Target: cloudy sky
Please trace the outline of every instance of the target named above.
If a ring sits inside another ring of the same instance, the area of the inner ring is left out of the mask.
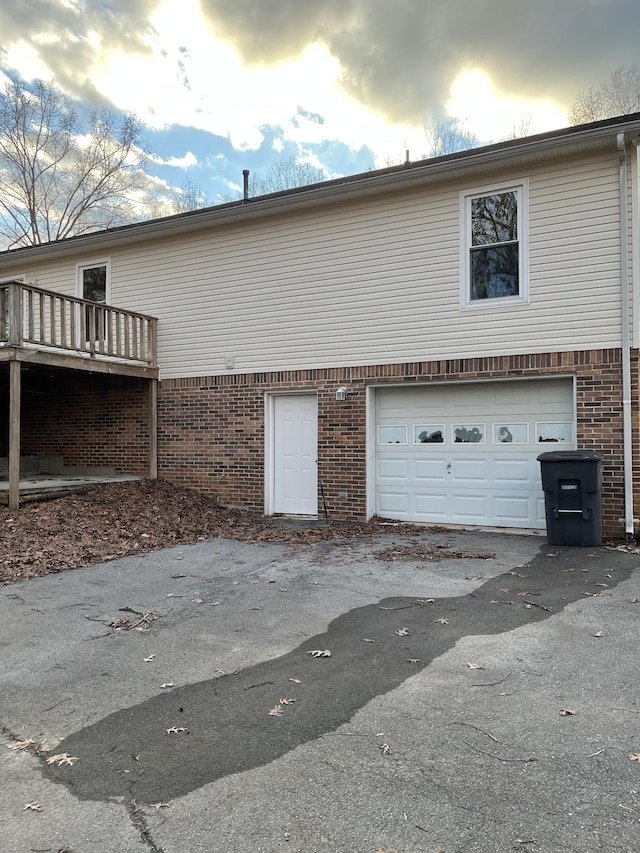
[[[640,2],[634,0],[247,0],[20,0],[0,6],[0,72],[29,79],[53,79],[68,95],[84,104],[135,112],[145,125],[145,140],[156,156],[155,173],[179,187],[186,176],[203,187],[213,203],[241,186],[243,168],[258,172],[280,157],[296,156],[325,170],[328,178],[402,161],[408,148],[412,160],[424,156],[428,149],[424,127],[451,117],[484,142],[498,141],[525,124],[533,133],[567,125],[567,109],[577,91],[605,81],[616,67],[640,62]]]

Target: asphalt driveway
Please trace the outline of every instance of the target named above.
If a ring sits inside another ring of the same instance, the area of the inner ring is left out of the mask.
[[[635,851],[640,830],[640,726],[638,619],[640,612],[640,554],[605,548],[581,549],[551,547],[540,537],[468,532],[424,534],[299,546],[214,540],[1,587],[0,778],[1,850],[87,853],[259,851],[374,853],[481,851]]]

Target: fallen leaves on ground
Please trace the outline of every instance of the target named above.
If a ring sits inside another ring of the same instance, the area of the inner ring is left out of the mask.
[[[629,760],[633,761],[638,762],[640,763],[640,753],[629,754]]]
[[[159,615],[158,611],[142,612],[129,607],[122,607],[119,612],[125,612],[132,613],[139,617],[135,621],[128,617],[122,617],[105,624],[117,631],[124,631],[135,630],[139,632],[145,633],[150,630],[152,622],[157,619]],[[92,620],[96,622],[102,620]],[[87,616],[88,619],[92,618]]]
[[[166,729],[166,734],[188,733],[188,728],[181,726],[173,726]]]
[[[57,764],[58,767],[65,766],[72,766],[78,761],[78,757],[68,755],[65,751],[64,753],[56,754],[46,759],[46,764],[48,765]]]
[[[278,717],[282,716],[282,712],[283,710],[282,705],[279,704],[267,712],[269,716]]]
[[[575,716],[577,712],[574,710],[569,708],[565,708],[560,710],[560,716]]]
[[[0,506],[0,528],[3,532],[0,547],[0,583],[20,580],[113,560],[117,558],[220,537],[249,542],[283,542],[301,544],[355,540],[381,535],[428,535],[447,531],[442,528],[404,524],[341,522],[318,525],[298,526],[237,509],[225,508],[206,495],[158,479],[134,482],[105,484],[83,494],[75,494],[49,501],[26,503],[16,512]],[[420,560],[453,558],[458,556],[487,558],[494,555],[450,551],[431,544],[417,548]],[[409,554],[403,555],[397,549],[395,558],[379,551],[378,559],[413,559]],[[134,627],[123,620],[121,629]]]
[[[313,650],[306,652],[314,658],[326,658],[331,657],[332,654],[330,650],[327,649],[323,650]]]
[[[374,557],[378,560],[391,562],[400,560],[405,561],[428,561],[432,562],[447,559],[495,559],[495,553],[486,551],[473,551],[449,549],[445,546],[436,544],[411,545],[394,545],[375,552]]]
[[[32,739],[25,739],[27,740],[17,741],[6,745],[8,749],[16,751],[20,751],[28,749],[34,745],[35,741]]]
[[[407,628],[403,627],[404,628],[397,629],[394,634],[401,637],[405,637],[410,635],[410,633]]]
[[[28,810],[38,812],[42,812],[42,806],[37,802],[33,802],[23,805],[23,811]]]

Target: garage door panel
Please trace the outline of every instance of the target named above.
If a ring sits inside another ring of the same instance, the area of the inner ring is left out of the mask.
[[[446,518],[446,510],[442,500],[441,492],[431,493],[420,492],[414,496],[414,506],[416,514],[424,520],[436,520]]]
[[[490,465],[490,460],[476,457],[472,459],[459,459],[452,463],[452,476],[457,484],[473,484],[476,488],[478,483],[486,483],[488,475],[488,468]]]
[[[519,498],[512,496],[508,498],[496,496],[493,503],[493,512],[495,520],[502,526],[512,526],[525,527],[529,526],[529,520],[531,516],[531,498],[526,495]]]
[[[547,382],[536,383],[536,387],[532,389],[535,395],[535,401],[539,406],[552,411],[556,409],[564,411],[566,408],[566,393],[560,382],[556,384]]]
[[[422,458],[414,460],[413,469],[413,477],[417,483],[423,484],[426,483],[445,483],[447,474],[446,467],[446,461],[442,459],[435,459],[431,460]]]
[[[378,460],[378,475],[381,480],[400,479],[405,482],[409,474],[409,459],[401,457],[399,458],[382,458]]]
[[[379,498],[379,513],[395,513],[394,517],[403,518],[408,517],[409,509],[409,495],[405,492],[397,492],[381,491]]]
[[[464,519],[470,523],[484,524],[488,513],[488,500],[487,496],[479,493],[474,494],[469,492],[456,491],[452,492],[450,504],[452,508],[454,517],[453,522],[456,523]]]
[[[493,478],[495,482],[504,485],[510,484],[517,485],[522,485],[528,488],[531,484],[531,465],[529,460],[525,458],[519,459],[493,459]]]
[[[411,520],[543,529],[545,525],[544,496],[541,489],[538,455],[547,450],[575,448],[575,422],[573,384],[570,378],[450,384],[376,390],[376,437],[378,426],[394,427],[407,436],[408,445],[377,445],[376,484],[376,512],[383,517]],[[471,430],[476,426],[484,436],[484,443],[454,442],[461,428]],[[439,431],[445,439],[441,442],[413,442],[425,430],[432,434]],[[561,442],[540,442],[540,435],[546,438],[560,436]]]
[[[487,386],[482,387],[480,386],[474,387],[468,386],[465,392],[459,394],[460,388],[457,393],[453,388],[450,396],[449,409],[457,414],[463,413],[466,415],[469,413],[473,414],[480,409],[486,409],[488,401],[489,392]]]

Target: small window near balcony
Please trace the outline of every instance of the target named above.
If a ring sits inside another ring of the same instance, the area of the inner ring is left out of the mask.
[[[110,302],[110,260],[77,265],[76,272],[76,292],[79,297],[94,302],[106,304]],[[85,306],[84,319],[85,338],[87,342],[93,340],[98,341],[105,336],[105,325],[104,314],[103,310]]]
[[[512,186],[491,188],[461,195],[461,308],[524,302],[528,302],[527,245],[527,185],[524,181]]]
[[[77,293],[81,298],[97,302],[108,303],[110,296],[110,265],[108,261],[104,261],[99,263],[83,265],[78,265],[77,272]]]

